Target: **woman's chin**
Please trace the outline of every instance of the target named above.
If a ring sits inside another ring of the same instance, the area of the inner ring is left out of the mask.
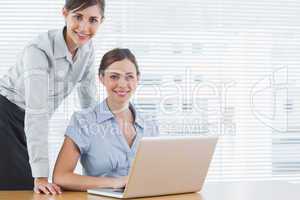
[[[116,96],[114,97],[114,101],[118,102],[116,103],[122,103],[120,104],[124,103],[127,103],[130,99],[131,98],[127,95],[123,96]]]
[[[79,43],[81,46],[86,45],[84,44],[88,43],[89,39],[84,39],[86,40],[80,40]]]
[[[78,47],[81,47],[87,43],[89,43],[87,42],[91,39],[89,38],[81,39],[77,37],[76,39],[76,43]]]

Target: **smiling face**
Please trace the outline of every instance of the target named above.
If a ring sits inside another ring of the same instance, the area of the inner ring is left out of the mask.
[[[75,49],[83,45],[89,41],[96,33],[102,21],[102,17],[99,6],[98,5],[94,5],[81,10],[74,11],[63,8],[63,14],[65,18],[67,28],[66,35],[66,39],[67,45],[69,49]]]
[[[100,79],[102,83],[105,87],[108,95],[108,100],[114,103],[116,103],[123,104],[128,102],[135,91],[137,87],[139,78],[137,74],[136,66],[129,60],[128,59],[124,59],[120,61],[117,61],[108,66],[106,70],[104,71],[103,75],[100,75]]]

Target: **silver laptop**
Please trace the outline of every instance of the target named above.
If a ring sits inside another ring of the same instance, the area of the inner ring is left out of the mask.
[[[87,193],[118,198],[132,198],[186,193],[197,192],[201,190],[207,174],[210,162],[211,162],[217,141],[217,137],[191,136],[171,136],[169,137],[162,137],[142,138],[139,144],[136,155],[131,167],[129,174],[128,183],[124,189],[99,189],[101,188],[89,189]]]

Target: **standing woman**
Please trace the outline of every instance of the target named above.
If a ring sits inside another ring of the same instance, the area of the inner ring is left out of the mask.
[[[34,188],[35,192],[39,193],[54,194],[61,193],[60,188],[54,184],[48,183],[49,168],[48,149],[48,124],[51,116],[61,103],[63,99],[67,97],[78,82],[79,83],[78,94],[82,108],[86,108],[95,104],[95,95],[96,97],[94,63],[95,55],[93,45],[91,39],[97,31],[104,17],[104,10],[105,4],[104,0],[66,0],[62,13],[65,19],[66,26],[59,30],[51,30],[38,36],[25,47],[15,66],[11,68],[5,76],[0,79],[0,160],[0,190],[23,190]]]

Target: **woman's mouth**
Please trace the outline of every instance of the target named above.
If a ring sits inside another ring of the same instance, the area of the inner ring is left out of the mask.
[[[117,96],[124,97],[125,96],[130,92],[128,91],[113,91],[115,92]]]
[[[90,35],[77,32],[75,32],[79,40],[85,40],[89,39]]]

